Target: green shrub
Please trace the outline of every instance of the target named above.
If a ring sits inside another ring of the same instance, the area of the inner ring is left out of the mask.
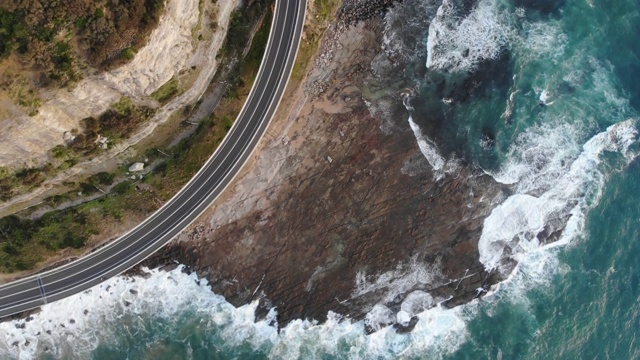
[[[91,184],[108,185],[106,186],[113,184],[114,179],[114,175],[110,173],[106,172],[100,172],[90,177]]]
[[[51,149],[51,152],[54,158],[62,158],[66,157],[69,151],[65,146],[61,145],[58,145]]]
[[[97,190],[93,183],[86,182],[82,182],[79,187],[80,191],[85,195],[93,194],[93,193],[97,192]]]
[[[120,57],[126,60],[131,60],[135,58],[136,52],[133,48],[129,47],[127,48],[126,48],[121,52]]]
[[[151,95],[152,98],[162,104],[166,103],[174,97],[180,92],[178,80],[174,77],[164,84],[157,90],[153,93]]]
[[[125,181],[115,185],[112,189],[113,192],[117,194],[122,194],[120,195],[127,193],[132,187],[131,183],[127,181]]]

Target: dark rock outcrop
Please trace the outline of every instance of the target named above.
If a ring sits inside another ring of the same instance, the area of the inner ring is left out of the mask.
[[[393,314],[409,306],[405,301],[413,294],[426,294],[416,308],[424,309],[439,303],[452,307],[480,296],[501,278],[499,274],[487,272],[479,261],[478,242],[484,220],[503,193],[503,188],[482,171],[461,160],[447,159],[448,171],[434,172],[421,153],[414,135],[406,121],[407,112],[390,111],[396,119],[391,131],[383,131],[381,117],[367,104],[382,98],[371,91],[371,64],[382,56],[380,23],[374,20],[364,26],[340,35],[331,66],[311,73],[307,83],[322,83],[301,107],[307,110],[294,112],[292,125],[273,137],[297,144],[295,149],[279,159],[266,154],[256,160],[258,164],[279,162],[279,171],[287,174],[285,179],[271,176],[257,188],[215,204],[216,215],[200,221],[178,242],[144,264],[150,266],[181,262],[208,278],[214,291],[237,306],[261,298],[257,316],[262,318],[271,307],[276,307],[280,326],[296,318],[325,319],[329,310],[346,315],[353,319],[362,319],[377,304],[382,304]],[[346,19],[362,20],[394,1],[370,1],[373,10],[358,10],[346,16],[350,2],[346,2],[342,15]],[[395,90],[411,84],[398,83],[375,91],[393,92],[394,109],[403,109],[401,94]],[[395,325],[398,332],[410,331],[417,323],[413,312],[409,322]],[[234,208],[250,209],[236,216]]]
[[[338,19],[349,25],[354,25],[361,21],[364,21],[372,18],[381,16],[386,12],[388,8],[392,6],[396,3],[403,0],[345,0],[342,7],[339,12]]]

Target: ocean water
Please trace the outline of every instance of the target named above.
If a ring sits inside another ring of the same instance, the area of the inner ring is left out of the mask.
[[[408,71],[415,83],[416,95],[406,103],[412,109],[405,125],[416,133],[416,143],[437,172],[456,172],[450,161],[457,156],[477,165],[500,182],[511,185],[514,191],[486,219],[480,241],[480,259],[487,268],[503,268],[505,256],[519,261],[510,278],[480,300],[451,310],[436,307],[419,314],[420,320],[412,333],[400,335],[388,327],[366,336],[363,324],[331,312],[325,324],[299,319],[278,332],[273,325],[274,313],[256,324],[253,320],[254,303],[236,309],[211,291],[206,281],[177,269],[169,272],[148,270],[146,278],[114,278],[89,291],[46,306],[29,319],[0,323],[0,359],[533,359],[640,359],[640,261],[636,260],[640,250],[640,168],[637,112],[640,107],[640,4],[635,0],[499,0],[457,1],[405,0],[401,5],[426,12],[404,22],[392,21],[403,9],[393,10],[388,16],[388,47],[401,52],[402,33],[423,36],[419,53],[409,56],[415,64]],[[545,243],[539,235],[562,229],[555,242]]]

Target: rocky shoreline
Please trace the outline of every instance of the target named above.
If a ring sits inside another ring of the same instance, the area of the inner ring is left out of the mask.
[[[379,17],[393,2],[380,1],[363,11],[364,2],[348,1],[340,12],[340,19],[326,34],[316,61],[304,85],[297,91],[289,116],[275,119],[251,166],[205,214],[176,240],[142,265],[152,267],[180,262],[210,281],[213,290],[237,306],[259,299],[261,303],[257,316],[264,315],[269,308],[276,307],[280,327],[297,318],[325,320],[328,312],[333,311],[357,320],[364,319],[369,332],[393,323],[399,332],[411,330],[417,320],[415,314],[434,306],[453,307],[483,295],[502,278],[498,272],[487,272],[479,261],[478,244],[484,219],[508,191],[479,169],[460,160],[448,159],[451,170],[443,174],[433,170],[421,152],[407,120],[406,100],[408,83],[397,75],[403,64],[383,49],[384,21]]]
[[[398,333],[411,331],[418,321],[416,314],[434,306],[455,307],[482,296],[505,276],[498,272],[488,272],[479,260],[478,244],[484,220],[509,191],[478,168],[453,157],[447,158],[447,171],[434,170],[418,146],[415,133],[407,121],[412,93],[411,84],[402,74],[406,65],[401,57],[384,47],[385,23],[379,15],[388,11],[392,1],[379,1],[365,11],[357,7],[358,1],[348,1],[340,11],[338,20],[327,30],[315,61],[305,80],[287,101],[292,107],[275,119],[249,165],[205,214],[163,249],[124,276],[147,276],[142,267],[172,270],[181,263],[185,270],[208,280],[213,291],[237,307],[259,299],[256,318],[262,319],[271,308],[276,307],[278,326],[283,327],[293,320],[303,318],[325,321],[330,310],[355,320],[364,320],[369,333],[391,324]],[[28,312],[4,320],[31,316]],[[350,25],[350,19],[362,19]]]

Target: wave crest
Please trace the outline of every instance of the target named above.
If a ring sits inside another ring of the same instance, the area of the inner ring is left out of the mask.
[[[483,60],[497,59],[509,43],[509,39],[513,36],[513,27],[506,21],[509,17],[500,11],[495,0],[482,0],[473,8],[469,14],[461,18],[460,14],[461,10],[453,0],[444,0],[430,26],[427,44],[427,60],[426,65],[428,69],[446,70],[457,72],[474,70]]]
[[[483,231],[479,243],[480,260],[487,269],[499,268],[507,256],[518,260],[519,255],[543,249],[546,237],[564,228],[563,234],[554,246],[566,243],[581,233],[586,211],[598,203],[606,178],[606,172],[602,170],[604,153],[616,153],[622,156],[625,165],[631,162],[637,155],[637,151],[633,145],[637,144],[638,136],[635,119],[631,119],[613,125],[590,139],[583,145],[577,158],[572,156],[576,143],[570,136],[567,141],[556,141],[558,135],[566,132],[567,124],[556,128],[533,128],[523,136],[530,141],[520,145],[527,161],[516,164],[495,178],[504,178],[505,174],[518,174],[514,180],[521,182],[516,186],[517,194],[511,196],[500,205],[485,219]],[[574,146],[566,146],[571,142]]]

